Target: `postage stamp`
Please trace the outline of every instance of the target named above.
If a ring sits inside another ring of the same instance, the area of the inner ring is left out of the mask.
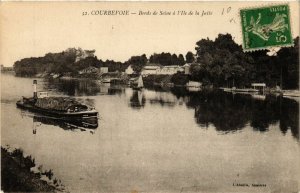
[[[291,29],[290,20],[289,5],[274,5],[272,6],[263,7],[255,8],[248,8],[240,10],[240,14],[242,27],[243,43],[243,49],[246,51],[264,49],[272,47],[284,47],[293,45],[293,41]]]

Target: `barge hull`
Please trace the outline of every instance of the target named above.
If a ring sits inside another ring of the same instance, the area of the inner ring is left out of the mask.
[[[98,112],[94,111],[87,111],[70,113],[66,112],[62,112],[54,110],[49,110],[37,107],[30,105],[23,104],[22,102],[17,102],[16,104],[18,108],[19,108],[46,115],[57,117],[64,120],[84,119],[89,119],[93,118],[98,119]]]

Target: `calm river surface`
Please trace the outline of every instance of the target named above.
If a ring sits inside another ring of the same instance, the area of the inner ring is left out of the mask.
[[[12,75],[2,74],[1,79],[1,142],[3,146],[8,145],[12,148],[21,148],[26,155],[32,155],[35,159],[37,164],[47,169],[52,169],[56,178],[60,179],[68,191],[75,192],[210,192],[296,192],[300,186],[299,103],[295,100],[272,96],[268,96],[264,99],[257,99],[249,95],[235,95],[218,91],[187,92],[183,89],[145,89],[141,91],[134,91],[130,88],[116,85],[102,85],[94,81],[82,80],[48,80],[38,79],[38,89],[46,91],[55,96],[71,96],[90,105],[94,106],[99,113],[99,125],[97,129],[77,128],[66,123],[50,120],[16,108],[15,103],[23,96],[32,96],[32,78],[19,78]],[[264,184],[264,187],[253,188],[251,184]],[[234,186],[237,184],[248,184],[249,186]]]

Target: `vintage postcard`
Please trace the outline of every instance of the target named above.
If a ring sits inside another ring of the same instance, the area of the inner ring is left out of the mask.
[[[295,193],[300,192],[299,83],[299,15],[300,6],[298,1],[271,2],[267,1],[205,1],[201,2],[0,2],[1,122],[1,192],[140,193]]]

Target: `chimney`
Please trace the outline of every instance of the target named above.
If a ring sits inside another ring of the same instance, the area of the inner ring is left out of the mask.
[[[33,80],[33,98],[36,99],[37,99],[37,80]]]

